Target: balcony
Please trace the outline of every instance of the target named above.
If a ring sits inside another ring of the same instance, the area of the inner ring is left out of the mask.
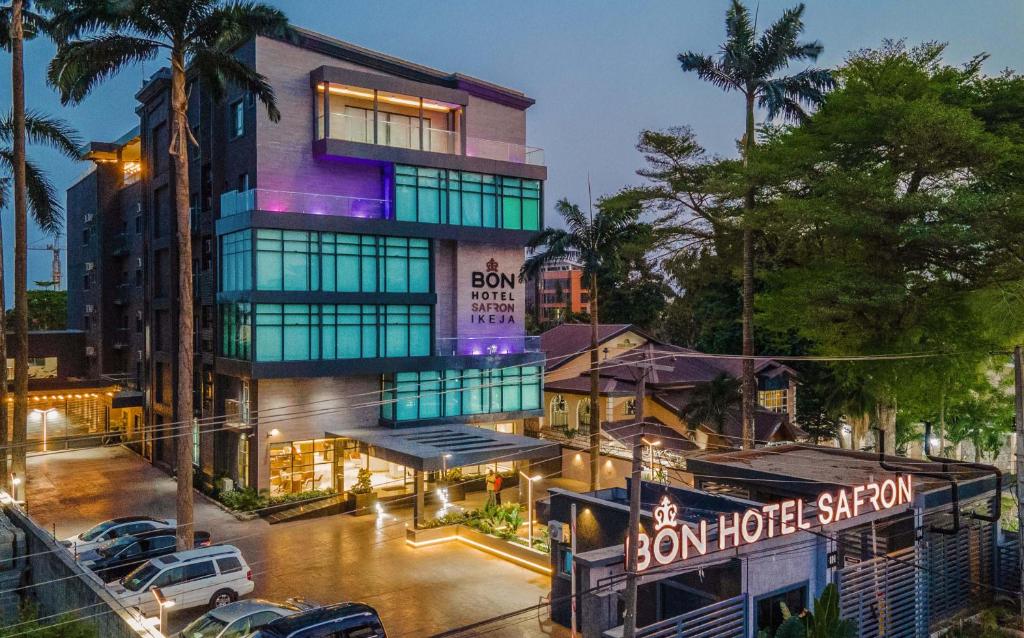
[[[541,352],[540,336],[524,336],[465,337],[439,338],[436,343],[436,351],[438,356],[489,356]]]
[[[387,200],[329,195],[303,192],[281,191],[262,189],[251,189],[246,191],[229,191],[222,194],[220,200],[221,211],[219,217],[224,218],[251,211],[283,212],[376,219],[387,218],[391,206]]]

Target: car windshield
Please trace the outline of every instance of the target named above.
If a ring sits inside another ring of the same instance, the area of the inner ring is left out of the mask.
[[[112,527],[117,524],[116,521],[111,520],[105,521],[95,526],[82,534],[81,535],[82,540],[86,541],[90,541],[94,540]]]
[[[117,538],[102,542],[97,548],[98,553],[106,557],[114,556],[126,546],[136,541],[130,536],[123,536]]]
[[[147,562],[137,568],[127,575],[123,580],[123,584],[125,588],[131,591],[138,591],[152,579],[160,570],[151,562]]]
[[[181,633],[182,638],[213,638],[219,635],[222,630],[227,626],[226,622],[217,618],[210,614],[207,614],[197,619],[185,628]]]

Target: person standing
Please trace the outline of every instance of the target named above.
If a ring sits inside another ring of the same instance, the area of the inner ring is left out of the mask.
[[[494,494],[495,502],[499,507],[501,504],[502,475],[494,473]]]
[[[493,470],[488,470],[488,473],[486,477],[487,505],[495,504],[496,475]]]

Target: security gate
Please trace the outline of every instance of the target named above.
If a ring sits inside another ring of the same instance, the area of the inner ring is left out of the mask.
[[[848,566],[837,571],[837,580],[839,588],[841,616],[856,621],[859,638],[924,638],[927,634],[925,606],[922,594],[923,581],[916,566],[919,554],[914,546]]]

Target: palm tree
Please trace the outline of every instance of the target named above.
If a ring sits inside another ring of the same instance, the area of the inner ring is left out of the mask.
[[[726,38],[718,58],[694,52],[684,52],[677,56],[684,72],[696,72],[699,78],[727,91],[739,91],[745,98],[746,127],[742,141],[744,167],[748,166],[755,143],[755,106],[766,110],[768,119],[773,119],[780,115],[798,120],[804,117],[803,105],[814,106],[822,101],[824,92],[833,86],[832,73],[826,69],[809,68],[794,75],[779,77],[773,75],[784,69],[792,62],[816,59],[824,47],[818,42],[797,42],[804,28],[802,17],[805,8],[802,3],[787,11],[758,38],[755,25],[747,8],[737,0],[733,0],[726,14]],[[753,448],[753,424],[756,394],[756,381],[754,369],[753,315],[754,301],[754,242],[753,211],[755,204],[753,181],[748,179],[744,198],[742,226],[742,353],[744,357],[742,368],[743,392],[742,411],[744,448]]]
[[[566,229],[547,228],[534,237],[528,245],[533,254],[524,262],[519,276],[521,281],[540,277],[543,265],[562,259],[577,251],[583,267],[583,277],[588,286],[591,330],[590,363],[590,405],[591,415],[590,434],[591,490],[599,489],[599,460],[601,433],[598,382],[598,274],[615,258],[620,248],[639,237],[647,227],[638,221],[639,211],[635,208],[598,204],[598,214],[586,214],[565,198],[556,203],[556,209],[565,223]]]
[[[0,484],[7,486],[8,477],[12,474],[20,479],[20,484],[15,487],[15,498],[23,500],[26,483],[26,452],[28,401],[28,316],[27,293],[27,219],[29,205],[36,203],[28,191],[31,187],[26,154],[26,130],[28,125],[25,102],[24,59],[24,41],[46,31],[46,20],[40,15],[31,11],[25,0],[12,0],[11,5],[0,7],[0,47],[12,53],[12,114],[3,133],[5,142],[11,143],[10,156],[2,161],[11,171],[11,178],[3,187],[8,191],[13,187],[15,241],[15,366],[14,375],[15,397],[12,436],[14,442],[10,475],[6,470],[6,447],[1,470],[3,478]],[[0,444],[7,444],[7,381],[5,372],[0,397],[0,421],[3,425]],[[60,208],[38,209],[32,206],[38,222],[41,214],[49,222],[56,221],[56,229],[60,228]],[[0,356],[6,361],[6,330],[0,337]],[[5,326],[4,319],[4,295],[0,294],[0,326]],[[2,265],[0,265],[0,285],[3,284]],[[34,186],[41,186],[37,179]]]
[[[199,78],[216,99],[222,98],[229,83],[250,92],[263,103],[272,122],[280,118],[273,90],[266,79],[231,53],[239,45],[258,35],[284,37],[289,33],[286,16],[275,8],[254,2],[211,0],[72,0],[54,16],[55,31],[64,39],[49,67],[49,81],[60,90],[63,103],[80,103],[97,83],[133,64],[166,54],[171,68],[171,132],[169,153],[172,157],[177,227],[179,316],[175,421],[180,429],[176,449],[177,487],[177,542],[179,550],[193,547],[192,449],[189,423],[193,422],[193,346],[194,342],[192,248],[189,204],[188,143],[195,142],[188,124],[187,75]]]
[[[680,408],[679,415],[687,424],[690,430],[694,431],[700,426],[708,427],[716,434],[720,436],[724,434],[725,423],[729,415],[742,401],[741,382],[724,371],[711,380],[695,387],[688,402]]]

